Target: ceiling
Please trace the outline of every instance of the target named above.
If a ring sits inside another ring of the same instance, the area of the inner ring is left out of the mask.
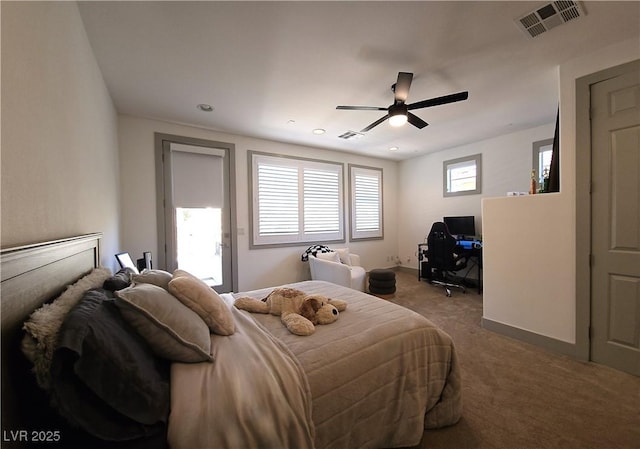
[[[558,68],[563,62],[622,40],[640,38],[640,2],[580,2],[586,15],[531,39],[520,30],[514,20],[546,4],[542,1],[456,2],[337,1],[323,2],[120,2],[91,2],[79,2],[81,15],[104,79],[119,113],[147,117],[265,139],[401,160],[555,121],[558,100]],[[336,111],[336,105],[388,106],[394,101],[391,89],[399,71],[415,73],[407,103],[468,90],[467,101],[412,111],[430,125],[420,130],[410,125],[392,129],[386,121],[356,140],[337,137],[347,131],[359,131],[384,115],[384,111]],[[195,107],[202,102],[213,106],[213,112],[204,112]],[[312,134],[314,128],[326,129],[323,135]]]

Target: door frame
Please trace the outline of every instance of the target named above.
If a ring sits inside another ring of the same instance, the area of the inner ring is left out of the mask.
[[[159,253],[157,257],[158,268],[166,269],[167,263],[166,257],[167,247],[167,230],[165,224],[165,208],[164,199],[165,195],[163,154],[165,143],[172,143],[207,147],[227,150],[229,157],[228,173],[229,189],[229,229],[231,249],[231,280],[231,291],[236,291],[238,287],[238,264],[237,233],[236,192],[235,167],[235,145],[231,143],[155,132],[154,137],[155,169],[156,175],[156,216]]]
[[[576,79],[576,180],[575,184],[576,192],[576,337],[575,349],[577,358],[586,361],[591,359],[591,341],[590,337],[591,315],[591,211],[591,160],[592,156],[590,111],[591,107],[590,89],[593,84],[622,75],[630,71],[640,69],[640,59],[622,64]]]

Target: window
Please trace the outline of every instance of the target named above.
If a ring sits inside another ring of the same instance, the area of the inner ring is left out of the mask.
[[[252,245],[256,246],[336,241],[344,241],[343,192],[343,164],[250,152],[252,209]]]
[[[350,209],[351,213],[350,232],[350,240],[383,238],[382,177],[382,169],[349,165],[350,187]]]
[[[532,143],[533,145],[533,157],[532,170],[534,170],[536,174],[536,179],[539,186],[543,186],[545,175],[548,177],[550,170],[553,146],[553,138]]]
[[[481,180],[481,154],[474,155],[446,161],[443,162],[443,196],[445,197],[476,194],[480,194],[482,185]]]

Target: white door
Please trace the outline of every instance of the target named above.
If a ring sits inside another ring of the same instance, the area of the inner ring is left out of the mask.
[[[636,64],[628,73],[591,85],[592,147],[592,210],[591,327],[591,360],[640,376],[640,64]]]
[[[162,146],[164,214],[165,262],[166,269],[171,272],[178,268],[188,271],[204,281],[219,292],[233,291],[230,191],[230,149],[224,147],[196,145],[167,141]]]

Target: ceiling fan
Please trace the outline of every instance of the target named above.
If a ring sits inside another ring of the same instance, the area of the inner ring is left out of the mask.
[[[405,103],[407,98],[413,77],[413,73],[403,72],[399,72],[396,83],[390,87],[394,93],[394,103],[388,107],[354,106],[337,106],[336,109],[343,110],[372,110],[387,111],[387,114],[383,117],[361,130],[361,132],[366,132],[388,119],[391,126],[402,126],[407,121],[421,130],[429,124],[409,111],[417,109],[441,105],[466,100],[468,97],[468,92],[466,91],[425,100],[410,104]]]

